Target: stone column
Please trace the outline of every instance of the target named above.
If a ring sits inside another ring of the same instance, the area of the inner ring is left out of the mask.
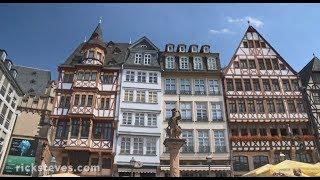
[[[166,140],[165,138],[164,144],[169,151],[170,155],[170,177],[180,177],[179,159],[180,153],[180,148],[185,144],[185,140],[183,139],[179,139],[167,138]]]

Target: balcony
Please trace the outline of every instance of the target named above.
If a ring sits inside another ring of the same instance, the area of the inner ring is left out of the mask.
[[[194,153],[194,146],[183,146],[182,149],[182,153]]]
[[[195,91],[194,94],[197,95],[206,95],[206,92],[204,91]]]
[[[227,151],[227,150],[226,146],[216,146],[215,149],[215,153],[226,153]]]
[[[188,95],[192,93],[191,92],[190,90],[180,90],[180,94],[184,95]]]
[[[165,90],[165,94],[176,94],[176,90]]]
[[[208,117],[204,116],[206,117],[197,117],[197,121],[202,122],[208,122]]]
[[[210,147],[208,146],[199,146],[199,153],[209,153],[210,151]]]

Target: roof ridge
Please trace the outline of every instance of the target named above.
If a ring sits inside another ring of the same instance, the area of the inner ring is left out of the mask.
[[[51,74],[51,71],[47,69],[43,69],[32,67],[21,65],[14,65],[14,67],[21,67],[26,68],[39,70],[44,71],[49,71]]]

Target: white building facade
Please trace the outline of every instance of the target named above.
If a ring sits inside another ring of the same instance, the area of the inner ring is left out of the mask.
[[[128,176],[143,177],[156,176],[158,167],[160,163],[159,150],[160,150],[161,114],[162,101],[161,84],[161,75],[160,66],[158,62],[158,56],[159,50],[148,38],[142,37],[128,48],[127,58],[122,68],[121,83],[120,98],[117,106],[119,115],[116,137],[116,147],[115,164],[117,167],[117,171],[115,172],[115,176]],[[141,164],[143,166],[138,169],[132,169],[129,161],[133,159]]]

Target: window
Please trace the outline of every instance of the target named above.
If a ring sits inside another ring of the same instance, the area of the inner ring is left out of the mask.
[[[93,95],[88,95],[88,98],[87,105],[85,106],[90,107],[92,106],[93,96]]]
[[[267,100],[268,112],[271,113],[275,113],[275,108],[273,100]]]
[[[90,121],[86,120],[82,120],[82,127],[81,131],[80,135],[81,133],[81,138],[88,138],[89,134],[90,126]]]
[[[133,82],[134,82],[135,72],[133,71],[126,71],[126,81]]]
[[[255,60],[248,60],[249,62],[249,68],[252,69],[256,69],[256,67]]]
[[[1,112],[0,119],[0,124],[2,124],[4,120],[4,118],[7,112],[8,107],[4,104]]]
[[[56,136],[57,139],[67,139],[68,135],[69,127],[69,122],[65,121],[58,121],[57,125]]]
[[[82,81],[84,77],[84,72],[83,71],[79,71],[77,74],[77,80]]]
[[[80,104],[80,95],[78,94],[76,94],[74,100],[74,106],[79,106]]]
[[[248,130],[245,128],[241,128],[240,131],[241,136],[247,136],[248,134]]]
[[[89,51],[88,58],[94,58],[94,51]]]
[[[208,81],[209,83],[209,93],[212,94],[219,94],[219,87],[218,80],[210,80]]]
[[[297,128],[293,128],[292,131],[293,135],[300,135],[299,129]]]
[[[102,54],[99,52],[97,52],[97,59],[100,60],[101,60],[101,58]]]
[[[283,82],[283,87],[285,91],[291,91],[291,86],[290,88],[289,80],[282,80]]]
[[[265,129],[260,128],[259,130],[260,134],[260,136],[267,136],[267,130]]]
[[[286,128],[281,128],[280,131],[281,136],[287,136],[288,135],[287,130]]]
[[[180,69],[189,69],[189,61],[188,57],[181,57],[180,60]]]
[[[71,96],[67,95],[62,95],[60,99],[60,101],[59,108],[63,108],[68,109],[70,106],[70,102]]]
[[[278,136],[278,130],[274,128],[273,128],[269,130],[271,131],[270,132],[271,136]]]
[[[136,52],[135,57],[134,63],[137,64],[141,64],[142,56],[142,54],[138,53],[137,54]]]
[[[80,125],[80,121],[78,120],[72,120],[71,123],[72,121],[71,126],[72,124],[71,129],[71,137],[74,138],[78,138],[79,131]]]
[[[138,90],[136,94],[136,102],[145,102],[145,91],[142,91]]]
[[[257,109],[259,114],[260,114],[264,113],[264,109],[263,100],[257,100]]]
[[[231,129],[231,135],[234,136],[238,136],[239,134],[238,129]]]
[[[238,103],[239,113],[246,113],[246,109],[245,102],[244,100],[238,100]]]
[[[311,155],[308,153],[296,153],[296,159],[300,162],[309,163],[313,163]]]
[[[14,109],[16,105],[17,100],[14,96],[13,99],[11,103],[11,107]],[[1,105],[1,101],[0,103]]]
[[[233,170],[236,171],[249,171],[249,169],[248,158],[245,156],[234,156],[233,159]]]
[[[146,81],[146,73],[144,72],[139,71],[137,74],[137,82],[141,82],[145,83]]]
[[[157,92],[155,91],[149,91],[149,100],[148,98],[150,104],[151,103],[157,103],[158,98],[157,97]]]
[[[265,59],[266,67],[267,70],[272,70],[271,59]]]
[[[251,91],[252,90],[251,85],[250,79],[244,79],[244,85],[245,91]]]
[[[258,168],[265,165],[269,163],[268,158],[268,156],[254,156],[253,159],[254,169]]]
[[[317,92],[312,92],[312,96],[315,104],[320,104],[320,91],[315,91]]]
[[[271,91],[270,83],[269,79],[263,79],[262,82],[263,82],[263,86],[265,91]]]
[[[203,52],[206,53],[210,52],[209,51],[209,46],[204,46],[203,48]]]
[[[199,121],[205,121],[209,120],[207,118],[207,108],[205,103],[196,103],[197,119]]]
[[[199,150],[199,153],[206,153],[210,152],[209,136],[208,134],[209,134],[207,130],[199,130],[198,133]]]
[[[195,82],[195,94],[205,94],[205,87],[204,80],[202,79],[196,79]]]
[[[197,52],[197,46],[192,46],[191,50],[193,51],[191,52]]]
[[[310,132],[308,128],[303,128],[302,130],[302,134],[305,135],[310,135]]]
[[[6,120],[4,127],[7,129],[8,129],[10,123],[13,113],[11,110],[9,110]]]
[[[128,112],[123,112],[122,124],[125,125],[131,125],[132,123],[132,113]]]
[[[236,91],[243,91],[243,89],[241,79],[236,79],[235,81]]]
[[[108,110],[109,108],[110,103],[110,99],[108,98],[101,98],[100,103],[99,109],[102,110]]]
[[[185,46],[181,45],[180,47],[179,45],[179,52],[185,52]]]
[[[91,72],[90,81],[96,81],[97,73],[98,72]]]
[[[166,64],[165,65],[166,69],[174,69],[174,57],[170,56],[166,57]]]
[[[234,91],[233,79],[232,81],[232,79],[228,79],[226,80],[227,84],[227,91]]]
[[[133,90],[125,90],[124,101],[131,102],[133,102]]]
[[[113,84],[114,76],[111,74],[105,74],[101,76],[101,80],[103,84]]]
[[[147,138],[146,141],[146,155],[156,155],[156,139],[154,138]]]
[[[229,105],[230,113],[237,113],[237,111],[236,104],[234,100],[229,100]]]
[[[96,139],[109,140],[111,141],[113,137],[112,136],[112,124],[110,123],[95,123],[94,121],[93,125],[92,134],[93,134],[93,138]]]
[[[260,44],[258,40],[255,40],[254,43],[256,48],[260,48]]]
[[[135,116],[135,126],[144,126],[144,113],[136,113]]]
[[[203,68],[202,58],[200,57],[195,57],[194,60],[194,69],[197,70],[202,70]]]
[[[111,159],[107,158],[102,158],[102,169],[110,169],[112,164],[111,161]]]
[[[283,100],[279,99],[280,100],[276,100],[277,110],[278,113],[285,113],[285,109],[284,105]]]
[[[186,153],[190,152],[194,152],[193,141],[193,131],[191,130],[182,130],[182,138],[186,140],[186,144],[184,144],[182,148],[182,152]]]
[[[157,127],[157,114],[147,114],[147,126]]]
[[[297,108],[299,113],[305,113],[305,109],[302,101],[298,100],[297,103]]]
[[[192,121],[192,106],[191,102],[182,102],[180,105],[181,117],[182,121]]]
[[[208,70],[217,70],[217,66],[216,59],[211,57],[209,58],[208,58],[207,62],[208,66]]]
[[[234,61],[233,65],[234,63],[234,68],[239,68],[239,62],[238,61]]]
[[[84,73],[84,79],[82,80],[86,81],[90,81],[90,77],[91,73],[87,71],[85,72]]]
[[[181,79],[180,82],[180,94],[190,94],[191,92],[191,83],[189,79]]]
[[[259,67],[260,70],[265,70],[266,68],[265,67],[264,60],[262,59],[258,59]]]
[[[173,93],[176,93],[176,86],[175,79],[166,79],[165,82],[165,92],[167,93],[171,93],[169,94]]]
[[[249,113],[255,113],[256,112],[255,107],[254,100],[248,100],[248,109]]]
[[[245,59],[240,59],[240,68],[243,69],[247,69],[248,68],[247,64],[247,60]]]
[[[133,154],[141,154],[142,156],[143,152],[143,138],[132,138],[134,139],[133,146]]]
[[[166,102],[166,119],[170,119],[172,116],[172,109],[176,108],[175,107],[175,102]]]
[[[256,128],[250,128],[249,132],[250,130],[250,135],[253,136],[257,136],[258,134],[258,133]]]
[[[280,88],[278,79],[272,79],[273,89],[275,91],[280,91]]]
[[[215,152],[226,152],[225,139],[224,135],[224,131],[222,130],[217,130],[215,131],[214,132],[215,149]]]
[[[121,140],[121,148],[120,153],[126,154],[130,154],[130,141],[131,141],[129,137],[122,137]]]
[[[299,91],[299,84],[297,80],[291,80],[292,90],[295,91]]]
[[[279,70],[279,68],[278,59],[272,59],[272,62],[274,70]]]
[[[276,164],[281,162],[280,153],[280,152],[276,152],[275,154],[274,152],[274,163]],[[284,159],[290,160],[291,159],[290,154],[289,152],[285,152],[281,151],[281,153],[283,153],[285,155]]]
[[[252,82],[253,80],[253,85],[254,91],[261,91],[259,80],[260,79],[253,79]]]
[[[9,82],[5,77],[3,84],[1,88],[0,93],[4,98],[5,96],[6,90],[8,86]]]
[[[168,53],[169,52],[173,52],[173,46],[172,45],[168,45],[167,48]]]
[[[72,83],[73,81],[74,74],[72,73],[65,73],[63,77],[63,82],[66,83]]]
[[[221,109],[222,105],[221,106],[222,102],[219,103],[212,103],[212,120],[215,121],[220,121],[224,120],[222,118],[222,107]]]
[[[149,73],[149,83],[152,83],[157,84],[157,80],[158,78],[157,73]]]
[[[248,42],[243,41],[245,42],[243,42],[243,47],[246,48],[248,48]]]
[[[264,42],[259,42],[261,43],[261,47],[264,48],[266,48],[266,43]]]
[[[289,113],[296,113],[296,109],[295,104],[293,100],[287,100]]]
[[[150,65],[151,61],[151,54],[145,54],[144,57],[144,64],[146,65]]]

